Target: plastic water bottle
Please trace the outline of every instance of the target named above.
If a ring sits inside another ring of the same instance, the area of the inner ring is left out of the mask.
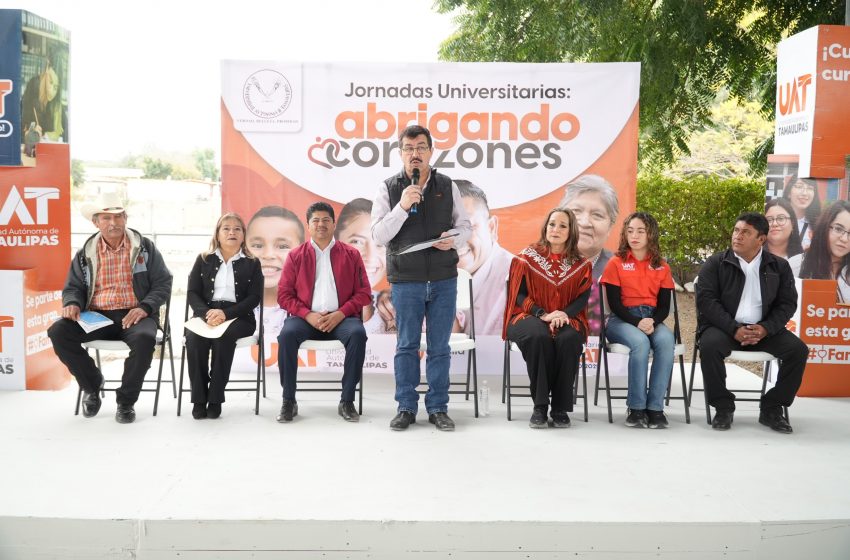
[[[484,380],[482,385],[479,389],[479,414],[482,416],[489,416],[489,388],[487,380]]]

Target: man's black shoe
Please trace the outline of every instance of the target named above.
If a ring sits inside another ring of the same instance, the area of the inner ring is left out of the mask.
[[[643,428],[648,428],[648,422],[646,410],[640,409],[628,409],[627,417],[624,424],[628,427]]]
[[[547,411],[546,407],[542,406],[534,406],[533,413],[529,421],[529,427],[537,429],[547,427]]]
[[[733,422],[734,410],[727,410],[721,409],[716,411],[714,419],[712,421],[712,428],[718,430],[729,430]]]
[[[648,419],[648,427],[651,429],[662,429],[667,427],[669,423],[663,411],[646,410],[646,412]]]
[[[115,416],[116,422],[124,424],[132,423],[136,420],[136,415],[133,404],[118,404],[117,411]]]
[[[399,411],[397,415],[392,419],[390,423],[390,427],[392,430],[399,431],[406,430],[410,424],[415,423],[415,416],[412,412],[406,411]]]
[[[105,382],[103,378],[97,389],[92,393],[84,393],[84,396],[82,404],[82,412],[84,417],[89,418],[93,417],[97,415],[102,405],[101,392]]]
[[[349,401],[344,401],[339,403],[338,408],[338,413],[345,421],[352,422],[359,422],[360,417],[353,403]]]
[[[455,431],[455,425],[454,421],[450,418],[446,412],[437,412],[429,415],[429,422],[435,425],[438,430],[443,431]]]
[[[209,403],[207,406],[206,416],[211,419],[216,419],[220,417],[221,413],[222,407],[221,403]]]
[[[773,408],[760,411],[759,422],[775,431],[786,434],[792,433],[793,429],[785,418],[780,408]]]
[[[298,407],[297,402],[290,400],[284,400],[279,414],[276,418],[277,422],[291,422],[298,413]]]
[[[193,403],[192,415],[194,419],[203,419],[207,417],[206,407],[205,403]]]
[[[551,426],[555,428],[566,428],[570,427],[571,423],[569,416],[567,411],[551,411]]]

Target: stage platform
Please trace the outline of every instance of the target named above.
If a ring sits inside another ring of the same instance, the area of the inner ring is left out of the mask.
[[[394,413],[392,378],[367,374],[363,418],[357,425],[337,417],[335,393],[299,393],[299,415],[291,425],[274,422],[280,403],[277,375],[269,375],[269,397],[261,400],[260,416],[253,415],[253,395],[230,392],[220,420],[193,420],[187,405],[178,419],[170,386],[164,386],[158,416],[151,417],[153,394],[144,394],[137,405],[138,420],[130,426],[114,422],[114,394],[109,392],[97,418],[73,416],[76,384],[63,391],[0,393],[2,472],[0,479],[0,559],[26,559],[369,558],[529,558],[812,559],[850,559],[850,399],[799,398],[790,411],[794,435],[780,435],[758,424],[756,403],[740,403],[731,432],[717,433],[706,424],[701,393],[695,394],[691,425],[685,424],[681,402],[672,402],[667,411],[672,425],[667,430],[637,430],[624,427],[624,401],[618,401],[614,424],[608,424],[605,406],[591,407],[588,424],[575,412],[571,429],[529,430],[530,399],[515,399],[514,421],[508,422],[499,396],[500,376],[485,376],[491,389],[490,416],[474,419],[471,404],[453,395],[449,411],[457,423],[456,433],[438,433],[422,412],[408,432],[392,432],[387,426]],[[730,367],[730,386],[759,386],[759,378],[735,366]]]

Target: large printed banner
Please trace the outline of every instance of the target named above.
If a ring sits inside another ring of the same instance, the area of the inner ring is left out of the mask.
[[[69,33],[52,22],[32,13],[22,10],[0,9],[0,166],[35,165],[36,145],[40,142],[68,142],[68,81]]]
[[[800,177],[843,178],[845,170],[845,157],[850,151],[850,136],[846,133],[850,119],[850,26],[816,26],[783,40],[778,46],[775,139],[775,153],[782,155],[798,155]]]
[[[62,290],[70,263],[70,160],[68,144],[40,144],[38,165],[34,167],[16,167],[0,168],[0,270],[38,268],[38,288],[42,290]]]
[[[850,396],[850,288],[850,234],[837,235],[837,228],[850,229],[850,208],[847,179],[808,179],[801,177],[796,156],[769,155],[765,215],[771,224],[765,248],[773,254],[786,258],[797,278],[798,309],[787,327],[809,345],[810,353],[802,385],[798,394],[802,396]],[[833,260],[842,262],[837,278],[833,269]]]
[[[457,182],[474,229],[470,243],[458,249],[461,266],[473,274],[476,333],[479,337],[479,372],[501,373],[502,343],[500,338],[507,272],[512,255],[538,239],[543,219],[551,208],[564,204],[576,210],[582,235],[579,249],[594,261],[594,279],[598,279],[618,239],[620,220],[634,209],[637,159],[639,64],[519,64],[495,63],[385,64],[298,63],[267,61],[223,61],[222,66],[222,210],[239,212],[248,222],[248,247],[261,258],[265,277],[264,319],[268,339],[275,339],[285,316],[276,303],[276,286],[288,251],[305,240],[305,209],[317,200],[330,203],[337,211],[337,238],[360,248],[373,288],[373,305],[363,313],[369,337],[366,371],[393,372],[394,318],[387,285],[385,248],[371,241],[369,213],[380,183],[401,169],[397,135],[408,124],[420,124],[431,130],[435,148],[431,164]],[[341,368],[339,357],[304,355],[302,367]],[[597,290],[593,290],[591,325],[599,328]],[[471,330],[470,315],[458,314],[455,330]],[[268,366],[276,362],[276,344],[268,345]],[[465,357],[460,355],[451,371],[465,369]],[[589,345],[588,358],[595,358],[595,341]]]
[[[57,389],[67,384],[70,376],[53,351],[46,332],[50,324],[61,315],[61,292],[70,263],[70,158],[68,144],[40,144],[37,167],[0,167],[0,274],[4,278],[0,298],[0,374],[10,377],[0,378],[0,389],[45,389]]]

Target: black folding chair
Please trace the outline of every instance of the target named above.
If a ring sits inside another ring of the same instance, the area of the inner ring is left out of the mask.
[[[312,377],[311,372],[299,372],[297,384],[298,382],[298,392],[339,392],[341,389],[341,378],[337,377],[333,378],[329,378],[321,374],[316,378]],[[299,346],[299,350],[326,351],[341,350],[345,350],[343,343],[337,340],[316,340],[308,339]],[[362,415],[363,407],[363,379],[364,375],[362,375],[356,387],[356,391],[358,394],[358,413]],[[306,383],[307,387],[303,387]]]
[[[167,347],[171,366],[171,381],[173,396],[176,397],[176,381],[171,338],[171,331],[169,315],[171,298],[170,294],[165,304],[160,308],[159,321],[157,327],[155,348],[159,347],[159,363],[157,379],[153,380],[144,379],[141,392],[155,392],[153,415],[157,415],[159,398],[166,347]],[[102,371],[100,351],[113,351],[130,352],[129,346],[121,340],[113,340],[97,339],[81,344],[88,350],[94,350],[98,369]],[[122,379],[107,379],[104,375],[104,385],[101,391],[103,396],[107,391],[113,392],[117,391],[122,383]],[[75,415],[79,414],[82,395],[82,388],[78,388],[75,410]],[[155,383],[155,387],[151,388],[147,385]]]
[[[529,376],[525,376],[526,383],[520,384],[513,384],[511,377],[511,365],[510,352],[520,352],[519,347],[509,339],[505,339],[504,348],[503,375],[502,386],[502,392],[503,402],[506,402],[507,416],[508,421],[512,421],[512,397],[524,397],[531,398],[530,389],[527,381]],[[581,365],[582,393],[578,394],[578,387],[579,375],[575,375],[574,388],[574,404],[577,403],[578,398],[582,398],[584,403],[583,412],[583,420],[588,423],[588,407],[585,350],[585,345],[583,345],[579,360]]]
[[[265,369],[263,307],[262,302],[259,306],[258,328],[257,334],[237,339],[235,348],[249,348],[257,345],[257,366],[256,379],[229,379],[225,392],[255,392],[255,415],[258,415],[261,387],[265,397]],[[182,397],[185,392],[191,392],[190,388],[184,389],[184,369],[186,358],[185,328],[181,354],[177,415],[181,416],[182,404]],[[189,318],[189,303],[187,298],[184,314],[184,324]],[[248,383],[255,384],[254,387],[244,387]]]
[[[771,365],[774,360],[779,361],[773,354],[761,351],[745,350],[733,350],[726,360],[745,362],[764,362],[762,381],[761,389],[729,389],[735,393],[758,393],[759,397],[740,398],[736,397],[736,401],[753,402],[759,402],[767,389],[767,381],[770,375]],[[700,350],[698,333],[695,333],[694,348],[688,393],[689,402],[694,391],[702,391],[704,396],[707,424],[711,424],[711,413],[707,396],[703,388],[694,388],[694,381],[696,365]],[[783,407],[783,411],[786,421],[790,421],[788,407]],[[697,287],[697,277],[694,281],[695,291]]]

